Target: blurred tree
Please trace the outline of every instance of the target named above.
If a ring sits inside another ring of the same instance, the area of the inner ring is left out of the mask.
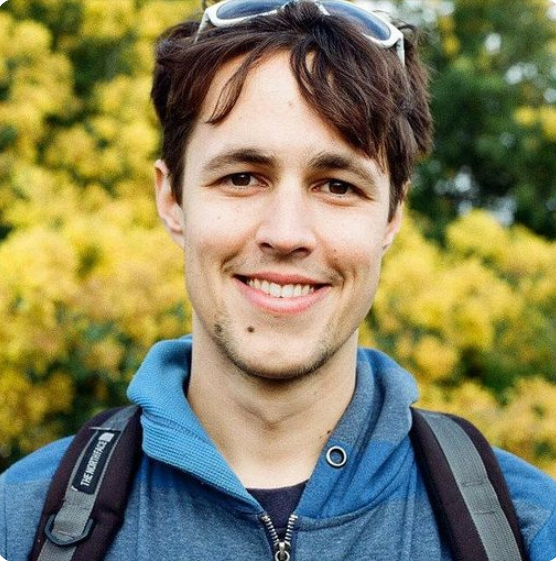
[[[158,154],[159,133],[149,98],[153,41],[164,29],[186,17],[198,7],[194,0],[11,0],[0,9],[0,316],[0,471],[22,455],[62,435],[70,434],[98,409],[124,402],[127,384],[150,346],[158,340],[177,336],[189,330],[189,308],[184,295],[182,257],[160,227],[152,199],[152,163]]]
[[[407,20],[425,22],[430,31],[424,42],[425,53],[433,72],[432,105],[436,130],[433,156],[421,165],[416,176],[411,198],[413,208],[430,217],[431,232],[439,237],[447,224],[460,212],[476,206],[493,210],[504,220],[522,223],[538,233],[551,238],[556,237],[556,20],[549,17],[550,0],[524,0],[520,2],[501,0],[399,0],[401,15]]]
[[[378,346],[397,358],[427,384],[456,387],[465,380],[476,380],[501,400],[507,390],[521,378],[540,376],[556,384],[556,346],[556,279],[556,246],[556,242],[548,242],[519,226],[504,228],[485,211],[474,211],[452,222],[447,232],[446,243],[442,246],[425,239],[418,223],[407,216],[403,228],[385,261],[380,285],[369,319],[371,331]]]
[[[157,124],[149,100],[150,78],[153,61],[152,52],[154,39],[165,29],[198,9],[196,0],[87,0],[10,0],[0,12],[0,241],[12,228],[3,213],[14,202],[26,196],[16,176],[23,164],[48,170],[78,189],[101,186],[114,197],[132,193],[136,198],[150,196],[152,171],[148,164],[156,156],[159,138]]]

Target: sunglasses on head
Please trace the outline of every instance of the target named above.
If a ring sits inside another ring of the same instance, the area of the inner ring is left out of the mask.
[[[373,12],[369,11],[346,0],[312,0],[321,12],[328,16],[339,16],[358,23],[363,29],[363,35],[379,46],[386,49],[394,48],[401,62],[405,66],[404,38],[402,32],[384,18]],[[223,0],[205,9],[197,35],[211,27],[229,27],[256,17],[274,14],[287,5],[294,3],[299,0]]]

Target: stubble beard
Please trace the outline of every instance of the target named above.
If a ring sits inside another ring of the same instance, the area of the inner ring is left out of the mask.
[[[237,340],[233,335],[233,330],[228,319],[220,316],[214,323],[212,332],[215,341],[222,354],[246,377],[259,380],[263,380],[268,383],[283,384],[301,381],[313,375],[333,357],[345,341],[339,343],[335,345],[329,340],[320,340],[312,355],[302,363],[288,368],[266,368],[260,365],[255,367],[244,358],[246,353],[241,351],[245,344]]]

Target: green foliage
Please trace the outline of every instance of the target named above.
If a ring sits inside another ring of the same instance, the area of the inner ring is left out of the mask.
[[[426,56],[433,70],[432,105],[436,130],[434,155],[419,168],[412,196],[413,207],[431,218],[433,233],[438,236],[461,209],[471,206],[487,208],[512,216],[516,221],[549,238],[556,236],[556,21],[549,17],[550,2],[546,0],[525,0],[521,2],[508,2],[504,0],[456,0],[443,2],[427,1],[419,3],[419,14],[406,15],[410,19],[424,19],[429,11],[436,15],[429,25],[430,31],[424,44]],[[402,8],[408,4],[401,0]]]

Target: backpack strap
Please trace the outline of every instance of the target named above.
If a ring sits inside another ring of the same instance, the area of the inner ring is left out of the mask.
[[[65,454],[52,480],[46,499],[29,561],[101,561],[122,524],[128,497],[141,457],[141,442],[140,409],[136,406],[127,406],[106,411],[93,418],[79,430]]]
[[[506,483],[491,446],[482,434],[469,422],[459,417],[412,408],[413,424],[410,435],[420,469],[438,522],[450,546],[455,561],[525,561],[527,557],[515,510]]]

